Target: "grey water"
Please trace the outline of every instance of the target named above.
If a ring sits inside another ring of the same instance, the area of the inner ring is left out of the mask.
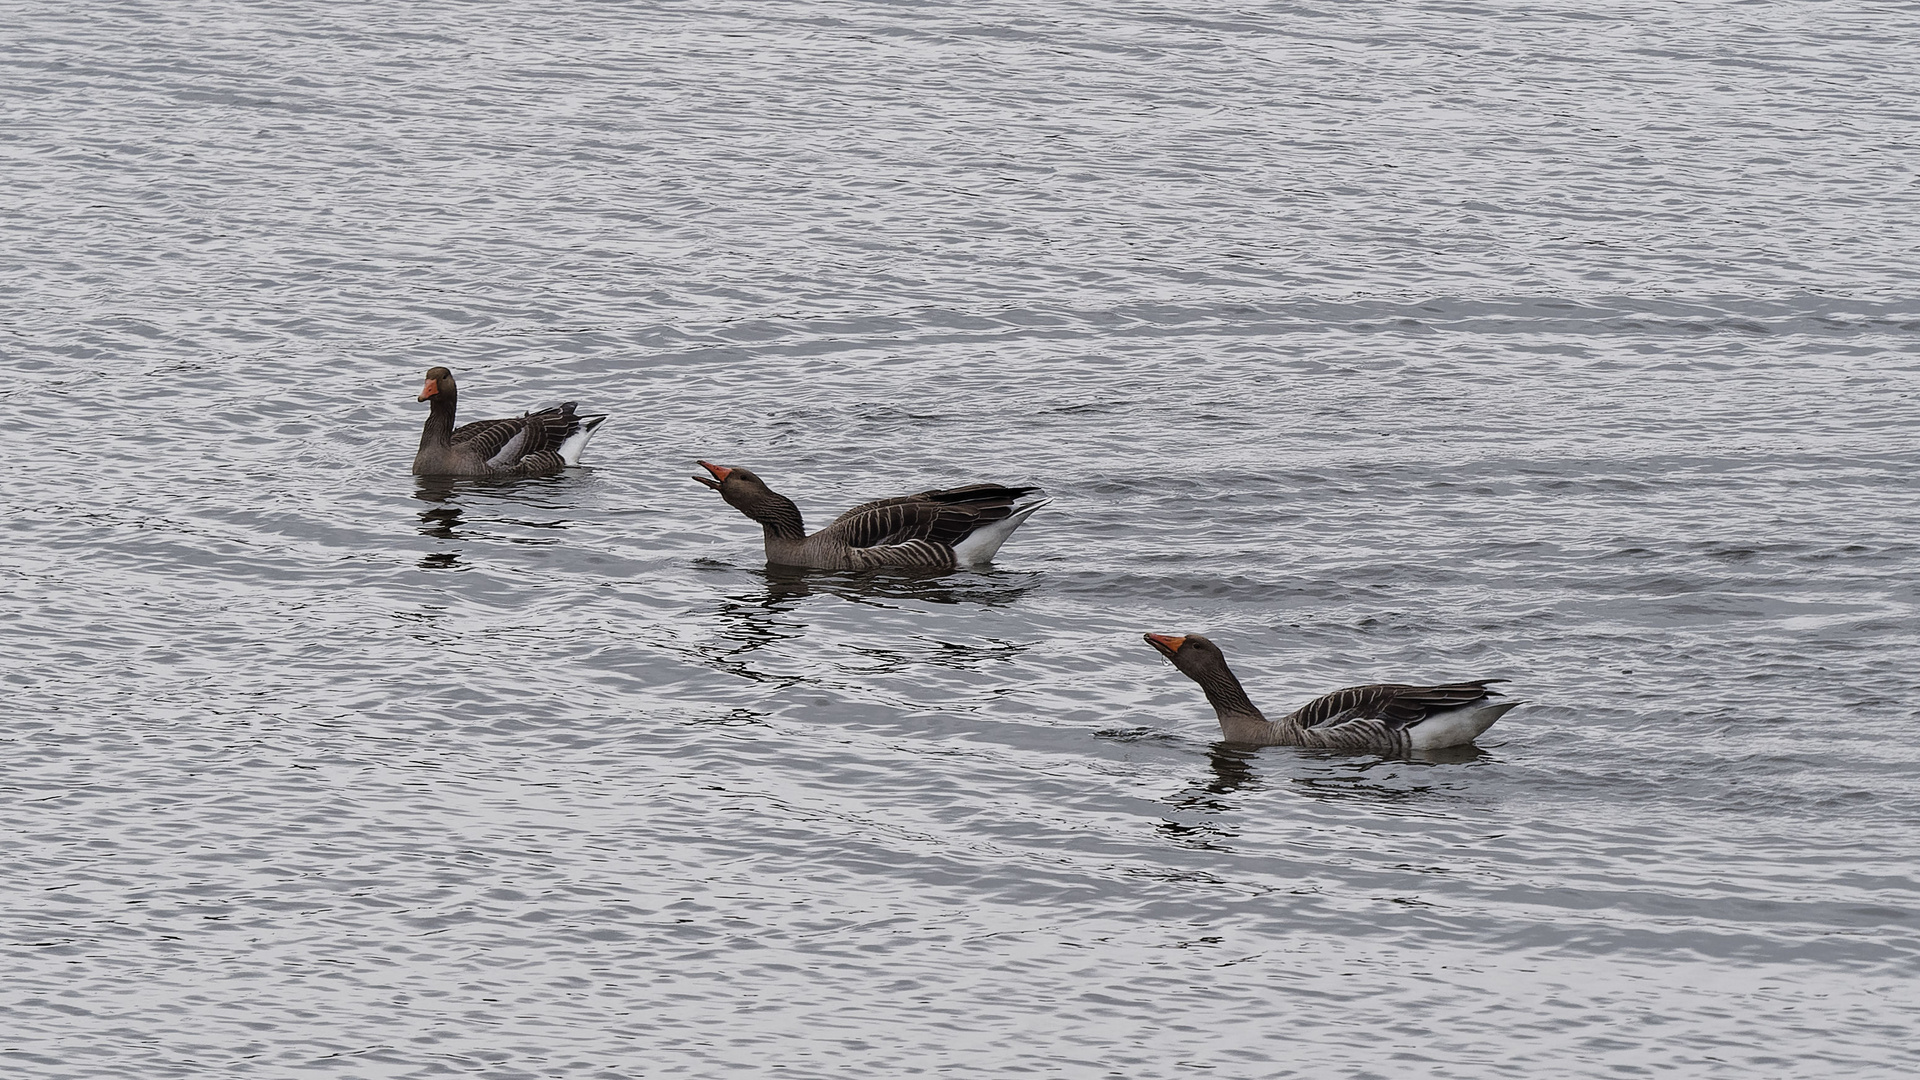
[[[0,18],[0,453],[0,866],[0,1072],[12,1077],[1909,1077],[1920,1069],[1920,586],[1919,10],[1847,3],[711,4],[23,0]],[[860,499],[978,480],[1043,484],[1053,499],[982,572],[926,577],[769,571],[754,526],[689,478],[695,457],[752,467],[819,523]],[[1140,642],[1142,631],[1208,633],[1270,710],[1352,683],[1502,677],[1525,702],[1466,752],[1414,760],[1224,746],[1200,692]],[[424,369],[455,369],[468,419],[572,400],[611,417],[575,471],[507,486],[410,478]]]

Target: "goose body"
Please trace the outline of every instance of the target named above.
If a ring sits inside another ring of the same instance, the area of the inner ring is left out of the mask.
[[[606,416],[578,416],[575,401],[510,419],[482,420],[454,427],[458,388],[450,370],[442,366],[427,371],[425,385],[417,400],[432,402],[412,470],[415,475],[506,478],[548,475],[577,464],[590,438]]]
[[[798,507],[789,499],[772,491],[750,470],[699,461],[713,478],[695,475],[693,479],[719,492],[728,503],[762,525],[769,564],[825,569],[859,570],[886,567],[945,570],[988,563],[1012,532],[1047,500],[1021,501],[1039,488],[984,483],[871,501],[848,510],[818,532],[808,535]]]
[[[1498,692],[1487,688],[1500,678],[1437,685],[1379,684],[1351,687],[1322,696],[1276,721],[1267,719],[1248,698],[1216,645],[1202,635],[1171,636],[1149,633],[1144,639],[1203,689],[1214,708],[1226,741],[1258,745],[1282,745],[1395,754],[1457,746],[1469,743],[1520,702],[1491,702]]]

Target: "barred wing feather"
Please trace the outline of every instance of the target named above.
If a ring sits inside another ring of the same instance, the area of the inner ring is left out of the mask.
[[[1423,686],[1399,684],[1379,684],[1345,688],[1313,700],[1292,715],[1292,719],[1305,728],[1319,728],[1361,719],[1374,720],[1392,729],[1411,727],[1433,713],[1475,703],[1497,693],[1488,689],[1491,684],[1506,680],[1490,679],[1436,686]]]

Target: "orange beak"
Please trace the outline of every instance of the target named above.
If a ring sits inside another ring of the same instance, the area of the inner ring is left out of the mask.
[[[1162,653],[1170,658],[1183,646],[1186,640],[1185,636],[1177,636],[1148,633],[1143,635],[1144,639]]]
[[[705,477],[696,475],[691,478],[717,491],[720,487],[720,482],[724,482],[732,472],[732,468],[718,465],[699,459],[697,463],[711,473],[714,479],[710,480]]]
[[[439,392],[436,380],[427,380],[422,391],[416,399],[418,401],[425,401],[435,396]]]

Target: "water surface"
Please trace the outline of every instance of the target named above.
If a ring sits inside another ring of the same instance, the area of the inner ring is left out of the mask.
[[[4,496],[0,797],[5,800],[0,1062],[23,1077],[1232,1076],[1906,1077],[1916,1070],[1918,538],[1914,16],[1837,4],[1300,6],[391,4],[300,10],[236,3],[25,5],[4,34]],[[979,479],[1043,484],[1054,497],[985,572],[932,578],[769,572],[754,527],[688,478],[694,457],[751,466],[819,522],[860,499]],[[1142,630],[1209,633],[1269,708],[1360,681],[1504,677],[1526,702],[1467,752],[1414,761],[1222,746],[1200,693],[1138,640]],[[571,399],[611,415],[578,471],[510,486],[411,479],[420,372],[454,368],[471,418]]]

